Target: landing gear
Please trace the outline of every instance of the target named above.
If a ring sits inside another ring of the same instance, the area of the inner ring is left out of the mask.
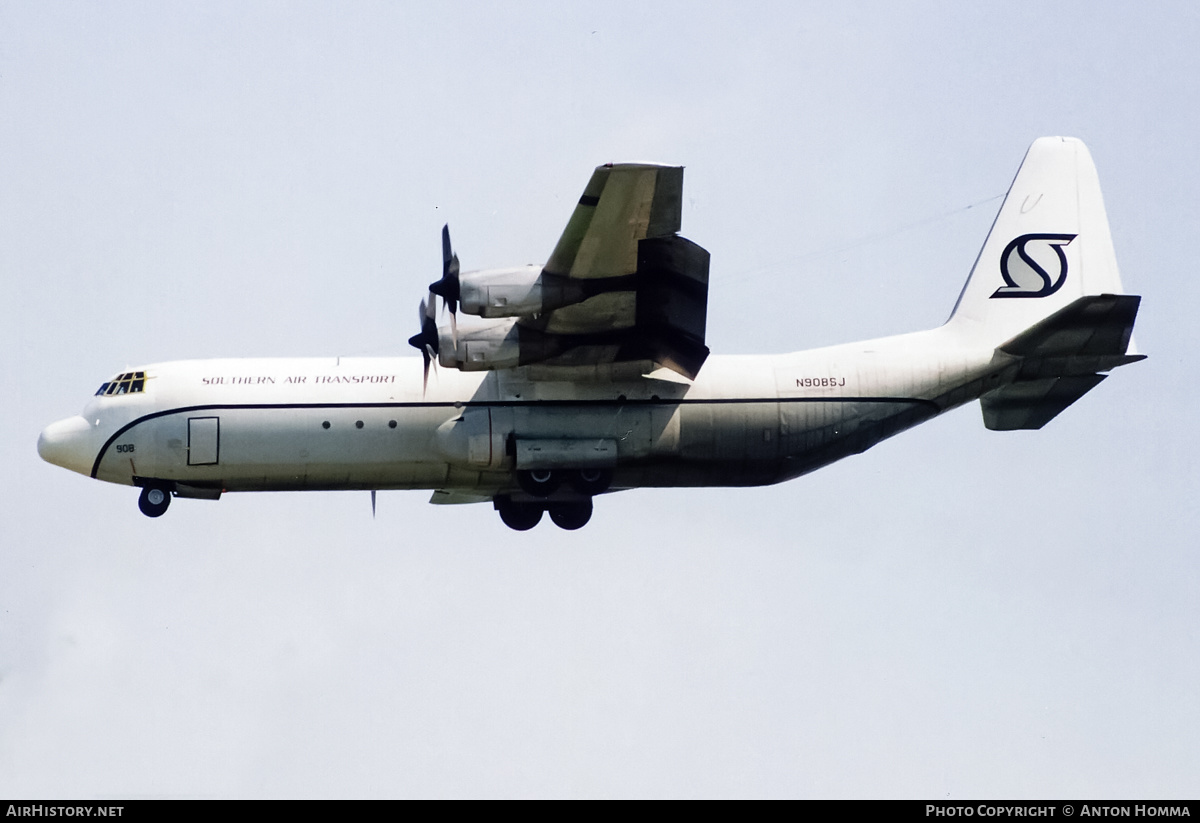
[[[605,469],[582,469],[571,474],[570,483],[581,494],[592,496],[602,493],[608,489],[612,480],[612,471]]]
[[[542,469],[523,470],[517,473],[517,479],[521,489],[531,496],[539,498],[549,498],[565,483],[580,494],[590,497],[607,491],[612,481],[612,470],[594,468],[569,471]]]
[[[540,522],[544,513],[549,513],[551,521],[564,530],[576,530],[583,527],[589,521],[593,511],[593,504],[591,498],[545,503],[537,501],[530,502],[513,500],[507,496],[499,496],[494,499],[494,506],[504,523],[514,530],[525,531],[531,529]]]
[[[560,503],[551,503],[547,507],[551,520],[559,527],[566,530],[576,530],[585,525],[589,521],[593,511],[592,499],[588,498],[581,501],[576,501]]]
[[[524,531],[531,529],[539,523],[543,514],[544,508],[542,504],[514,502],[507,496],[495,498],[494,505],[504,524],[515,530]]]
[[[167,489],[157,486],[147,486],[142,489],[138,503],[139,508],[143,514],[149,517],[159,517],[167,511],[171,501],[171,494]]]
[[[613,470],[605,468],[560,469],[535,468],[517,471],[515,478],[520,489],[494,498],[494,505],[504,523],[515,530],[525,531],[537,525],[545,512],[556,525],[564,530],[578,530],[588,523],[593,513],[593,496],[607,492],[613,481]]]
[[[556,491],[561,484],[562,480],[561,473],[545,469],[534,469],[517,472],[518,483],[523,491],[534,497],[541,498],[547,498]]]

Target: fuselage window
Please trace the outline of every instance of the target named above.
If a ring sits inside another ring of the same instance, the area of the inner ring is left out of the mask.
[[[140,371],[120,374],[116,376],[110,381],[103,384],[96,393],[97,396],[108,396],[143,392],[145,382],[145,372]]]

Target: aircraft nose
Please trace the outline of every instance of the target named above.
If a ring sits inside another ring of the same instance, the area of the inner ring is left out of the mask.
[[[42,431],[38,440],[38,452],[42,459],[53,464],[89,476],[95,455],[94,450],[90,446],[91,427],[87,420],[78,415],[51,424]]]

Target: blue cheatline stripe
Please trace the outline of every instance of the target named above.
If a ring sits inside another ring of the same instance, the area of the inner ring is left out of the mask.
[[[804,397],[760,398],[661,399],[544,400],[522,401],[431,401],[360,403],[273,403],[251,404],[207,404],[172,408],[144,415],[124,425],[109,437],[96,456],[90,476],[96,479],[102,459],[115,440],[132,428],[144,422],[164,416],[201,411],[244,410],[325,409],[440,408],[475,408],[562,407],[723,405],[778,403],[902,403],[930,407],[939,412],[943,409],[934,401],[917,398],[883,397],[840,397],[824,398]]]

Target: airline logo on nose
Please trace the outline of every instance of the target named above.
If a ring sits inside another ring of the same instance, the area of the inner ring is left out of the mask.
[[[1036,298],[1052,295],[1061,288],[1068,275],[1068,262],[1063,248],[1078,236],[1074,234],[1027,234],[1016,238],[1007,245],[1000,258],[1000,273],[1006,283],[990,296],[996,298],[1021,297]]]

